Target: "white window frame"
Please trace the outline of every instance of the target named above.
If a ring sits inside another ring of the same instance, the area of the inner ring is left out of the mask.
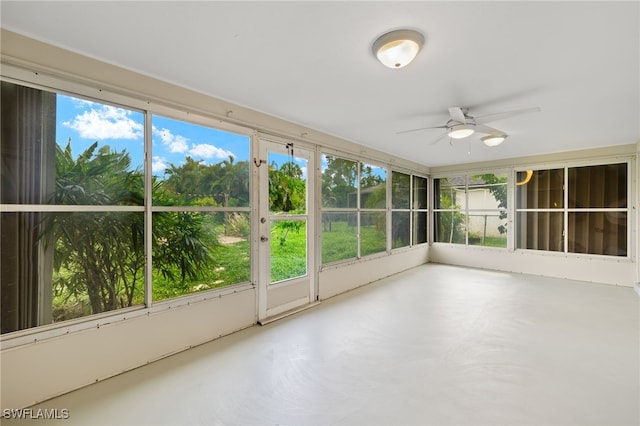
[[[519,252],[542,253],[546,255],[593,259],[606,259],[614,261],[632,261],[635,257],[635,248],[632,241],[635,219],[632,213],[636,209],[637,198],[633,196],[635,184],[634,176],[635,172],[635,161],[633,156],[626,156],[597,158],[586,160],[579,160],[549,163],[529,166],[519,166],[513,169],[513,183],[512,196],[515,201],[517,189],[515,185],[517,173],[529,170],[535,171],[557,169],[563,169],[563,207],[555,209],[519,209],[514,205],[513,226],[515,232],[518,226],[517,212],[544,212],[549,211],[563,214],[563,251],[554,251],[517,248],[515,240],[515,233],[512,233],[513,237],[514,250]],[[627,256],[604,255],[587,253],[576,253],[568,251],[568,240],[569,236],[568,227],[568,217],[570,212],[627,212]],[[592,166],[600,166],[627,163],[627,208],[569,208],[568,203],[569,199],[568,188],[568,169]]]

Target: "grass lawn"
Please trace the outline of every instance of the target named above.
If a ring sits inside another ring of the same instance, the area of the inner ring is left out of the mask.
[[[356,227],[351,225],[346,221],[332,221],[330,231],[322,229],[322,260],[323,264],[349,259],[357,257],[357,236]],[[385,233],[378,230],[373,226],[369,227],[361,227],[361,254],[364,256],[379,252],[384,251],[386,247]]]

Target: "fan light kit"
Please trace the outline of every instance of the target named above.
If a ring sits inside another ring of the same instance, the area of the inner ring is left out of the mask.
[[[372,47],[374,55],[387,67],[395,69],[404,67],[410,63],[417,55],[424,43],[424,36],[417,31],[405,29],[400,29],[386,33],[376,39]]]
[[[507,136],[490,135],[481,138],[482,142],[486,145],[490,147],[498,146],[499,145],[504,142]]]
[[[436,143],[446,136],[448,136],[452,139],[463,139],[469,137],[475,133],[479,133],[487,135],[481,138],[482,141],[486,146],[493,147],[497,146],[504,142],[508,135],[500,130],[484,125],[487,123],[508,118],[522,114],[541,111],[539,107],[521,109],[498,113],[488,114],[478,116],[469,114],[467,108],[451,107],[448,110],[450,119],[445,124],[440,126],[426,127],[396,132],[399,134],[425,130],[430,129],[446,129],[445,133],[431,143],[432,144]]]
[[[448,131],[448,136],[454,139],[462,139],[471,136],[475,132],[473,124],[461,124],[455,125],[450,127]]]

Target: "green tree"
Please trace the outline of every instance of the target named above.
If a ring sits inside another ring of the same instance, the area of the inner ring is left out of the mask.
[[[325,159],[327,164],[322,173],[322,193],[323,207],[339,207],[343,208],[356,207],[354,195],[357,193],[357,162],[332,156],[326,156]]]
[[[54,234],[54,266],[58,272],[63,268],[68,272],[65,279],[58,275],[57,288],[65,287],[68,293],[78,298],[84,294],[88,295],[92,312],[97,313],[131,305],[139,283],[143,280],[144,262],[143,215],[139,213],[103,212],[98,213],[73,212],[50,215],[46,229]],[[143,205],[143,176],[141,172],[128,170],[131,163],[129,155],[124,152],[115,152],[105,145],[97,151],[98,143],[93,144],[74,160],[69,140],[65,150],[56,144],[56,187],[53,203],[65,205]]]
[[[438,208],[452,211],[437,212],[435,222],[437,241],[441,242],[458,243],[465,243],[465,233],[462,227],[465,221],[465,214],[459,212],[461,207],[456,202],[456,190],[455,185],[450,185],[446,178],[440,178],[436,187],[436,198],[439,203]]]
[[[62,292],[79,300],[87,295],[93,314],[131,305],[142,300],[145,258],[144,253],[144,215],[140,212],[104,212],[74,212],[49,215],[45,224],[44,241],[53,241],[54,253],[54,265],[57,272],[55,286]],[[98,147],[97,141],[74,160],[69,142],[64,149],[56,145],[56,187],[52,202],[59,205],[128,206],[140,206],[144,204],[143,175],[140,170],[130,170],[131,162],[129,153],[112,151],[109,146]],[[204,238],[202,218],[196,214],[163,212],[154,216],[154,267],[168,277],[178,270],[182,279],[196,276],[200,267],[211,259]],[[172,201],[162,182],[155,181],[154,186],[154,199],[162,200],[160,204],[171,205]]]
[[[249,163],[246,161],[235,163],[233,156],[229,156],[229,158],[217,164],[210,166],[210,177],[209,182],[210,192],[223,207],[249,206],[249,182],[250,178]]]
[[[203,164],[202,160],[195,160],[187,155],[184,164],[177,166],[173,164],[165,171],[168,176],[165,182],[165,190],[173,194],[176,201],[184,205],[202,205],[202,199],[213,199],[217,204],[225,207],[244,206],[249,206],[249,163],[246,161],[235,163],[233,155],[219,163],[209,165]]]
[[[175,194],[177,203],[184,205],[190,205],[194,199],[205,197],[210,195],[204,188],[206,166],[202,164],[202,160],[197,161],[187,156],[184,164],[177,166],[171,163],[166,171],[169,176],[165,182],[166,190]]]
[[[506,207],[507,209],[507,179],[506,175],[500,176],[493,174],[483,174],[481,175],[475,175],[471,177],[474,179],[480,178],[485,184],[489,184],[489,190],[493,196],[498,202],[498,207],[505,210],[500,211],[499,216],[499,220],[506,220],[507,216]],[[498,230],[501,234],[505,234],[507,231],[507,223],[505,222],[498,226]]]
[[[269,168],[269,195],[270,209],[275,212],[298,212],[303,211],[306,207],[306,184],[301,167],[293,162],[285,162],[279,167],[274,161]]]

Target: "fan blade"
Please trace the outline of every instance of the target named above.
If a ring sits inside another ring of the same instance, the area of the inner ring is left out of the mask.
[[[459,107],[452,107],[448,108],[451,119],[462,124],[466,124],[466,118],[461,108]]]
[[[528,108],[516,110],[509,111],[500,113],[488,114],[480,116],[472,117],[477,125],[479,124],[483,124],[504,119],[523,114],[535,112],[539,112],[542,110],[538,107],[534,107],[532,108]]]
[[[415,129],[407,130],[396,132],[396,134],[401,134],[419,131],[431,129],[435,129],[446,128],[448,127],[445,125],[442,126],[428,127],[419,128]]]
[[[477,125],[476,123],[475,129],[476,133],[480,133],[493,135],[498,136],[507,136],[505,133],[497,129],[484,125]]]
[[[446,132],[439,137],[433,141],[428,144],[429,145],[434,145],[438,143],[441,140],[448,135],[448,132]]]

